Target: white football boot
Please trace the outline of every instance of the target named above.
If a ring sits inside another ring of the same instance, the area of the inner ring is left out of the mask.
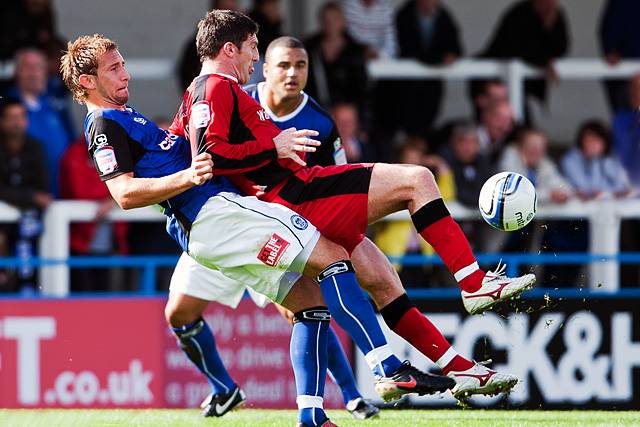
[[[505,275],[506,265],[500,261],[494,271],[488,271],[483,279],[481,288],[474,292],[460,291],[465,309],[471,314],[479,314],[491,308],[498,303],[513,298],[517,296],[534,285],[536,278],[534,274],[528,274],[514,278],[510,278]]]
[[[447,375],[457,383],[451,391],[454,397],[458,400],[463,402],[473,395],[478,394],[492,396],[504,392],[510,391],[518,382],[518,378],[514,375],[501,373],[490,369],[480,363],[475,363],[473,367],[463,371],[450,371]]]

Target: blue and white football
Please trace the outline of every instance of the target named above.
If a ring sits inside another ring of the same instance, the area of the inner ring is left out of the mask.
[[[484,220],[494,228],[505,231],[512,231],[520,229],[528,224],[535,216],[537,204],[535,188],[529,179],[515,172],[501,172],[488,179],[481,189],[479,197],[479,209]]]

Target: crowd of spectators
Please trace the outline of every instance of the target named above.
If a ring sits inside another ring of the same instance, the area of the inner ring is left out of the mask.
[[[468,81],[470,116],[442,122],[439,118],[445,88],[441,79],[372,81],[367,74],[367,62],[374,59],[407,58],[432,66],[447,66],[465,55],[480,58],[505,59],[517,58],[544,71],[544,77],[527,80],[524,93],[535,102],[545,103],[550,86],[558,80],[553,61],[566,55],[570,48],[568,18],[559,0],[522,0],[514,2],[496,18],[495,29],[487,29],[487,45],[478,52],[467,52],[462,42],[461,29],[445,0],[409,0],[401,3],[388,0],[329,0],[322,4],[317,14],[318,32],[302,36],[310,58],[307,92],[333,114],[349,162],[390,161],[425,165],[435,173],[445,200],[454,200],[475,209],[481,185],[491,174],[508,169],[525,175],[536,185],[539,204],[564,203],[572,199],[587,200],[634,197],[640,185],[640,134],[637,112],[640,107],[640,74],[626,80],[604,82],[611,111],[611,121],[590,120],[588,110],[583,123],[577,124],[575,145],[560,150],[534,122],[525,103],[522,121],[516,120],[506,84],[498,79]],[[86,143],[69,115],[70,99],[58,73],[59,57],[66,44],[58,33],[53,0],[23,0],[0,3],[0,61],[13,61],[15,71],[11,79],[0,83],[0,200],[20,208],[20,224],[0,227],[0,254],[26,258],[36,255],[43,211],[56,199],[92,200],[100,204],[94,222],[72,225],[69,253],[76,255],[175,253],[167,241],[155,242],[151,237],[163,234],[160,225],[112,223],[104,218],[114,205],[86,155]],[[583,221],[535,223],[522,232],[498,235],[474,221],[462,223],[476,251],[588,251],[588,227]],[[603,58],[612,65],[624,59],[640,58],[640,31],[632,20],[640,11],[637,0],[608,0],[603,8],[599,31]],[[376,241],[389,255],[432,252],[416,234],[409,222],[398,221],[375,228]],[[286,15],[279,0],[255,0],[247,13],[260,24],[261,59],[269,42],[284,33]],[[72,289],[80,292],[128,288],[103,271],[79,270],[72,274]],[[177,77],[181,90],[187,87],[200,70],[193,33],[177,58]],[[0,291],[33,290],[37,285],[32,267],[0,271]],[[547,269],[546,286],[581,285],[580,268]],[[437,268],[403,269],[401,275],[412,284],[439,285]],[[238,0],[211,0],[210,8],[239,9]],[[637,240],[626,235],[622,248],[637,250]],[[260,81],[262,66],[258,63],[253,80]]]

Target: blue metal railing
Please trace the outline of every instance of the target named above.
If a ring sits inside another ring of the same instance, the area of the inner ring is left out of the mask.
[[[88,257],[74,256],[64,259],[45,259],[37,257],[26,259],[15,257],[8,257],[0,258],[0,268],[33,267],[39,267],[65,264],[72,268],[103,267],[113,267],[140,268],[142,272],[138,286],[138,294],[151,295],[155,293],[156,271],[158,267],[174,267],[179,257],[173,255],[155,256],[104,256]],[[640,252],[628,252],[614,255],[594,254],[585,253],[531,254],[502,253],[482,254],[477,254],[479,264],[487,266],[494,264],[501,260],[507,264],[507,275],[516,275],[521,265],[573,264],[580,264],[615,261],[621,264],[640,264]],[[428,256],[422,255],[408,255],[400,257],[389,257],[392,262],[401,264],[405,266],[442,265],[441,259],[435,255]],[[409,291],[411,296],[428,298],[449,297],[460,294],[457,289],[414,289]],[[603,291],[590,291],[585,289],[578,292],[590,293],[594,292],[601,295]],[[541,289],[530,292],[531,296],[538,291],[544,293],[550,290]],[[636,289],[622,290],[634,293]],[[577,291],[566,289],[573,295]],[[561,295],[563,290],[553,294]]]

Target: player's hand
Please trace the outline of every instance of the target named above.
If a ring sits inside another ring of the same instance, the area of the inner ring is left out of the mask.
[[[192,183],[196,185],[200,185],[211,179],[213,176],[213,163],[211,155],[206,152],[196,155],[192,160],[191,166],[189,169],[189,178]]]
[[[317,131],[305,129],[297,130],[294,128],[289,128],[279,133],[273,140],[274,141],[278,156],[279,159],[287,158],[291,159],[302,166],[306,166],[306,164],[300,157],[298,152],[315,152],[317,146],[321,145],[321,142],[310,138],[319,134]]]

